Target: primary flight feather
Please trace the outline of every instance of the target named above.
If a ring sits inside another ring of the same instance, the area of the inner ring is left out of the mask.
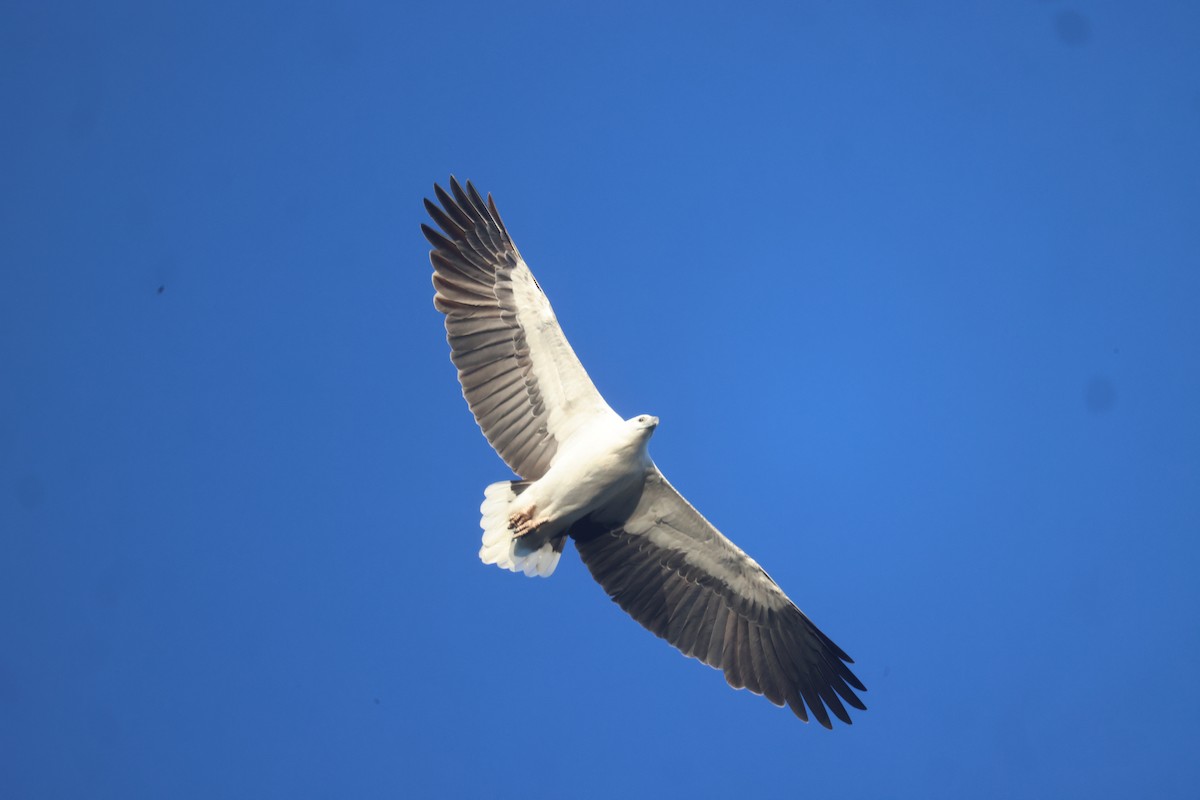
[[[854,691],[866,689],[847,665],[853,661],[803,614],[755,561],[719,532],[670,485],[648,455],[647,446],[659,418],[644,414],[624,421],[604,401],[571,348],[546,297],[514,245],[490,195],[484,200],[468,180],[465,188],[451,176],[449,193],[435,184],[436,203],[426,198],[425,207],[441,231],[421,225],[431,245],[435,307],[445,315],[447,336],[465,399],[489,443],[521,480],[490,484],[481,507],[482,561],[531,575],[550,576],[570,536],[587,568],[613,600],[642,625],[684,653],[722,671],[730,685],[763,695],[807,721],[809,711],[824,727],[831,727],[829,712],[849,725],[847,706],[866,710]]]

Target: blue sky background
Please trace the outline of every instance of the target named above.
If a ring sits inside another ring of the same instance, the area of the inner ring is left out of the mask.
[[[16,798],[307,797],[1186,797],[1200,783],[1200,580],[1200,5],[1030,1],[1005,3],[567,4],[4,4],[0,23],[0,796]],[[474,426],[457,386],[432,294],[420,199],[452,172],[491,192],[596,384],[620,413],[661,415],[651,454],[683,494],[764,565],[805,611],[856,659],[870,710],[832,732],[802,723],[654,639],[610,603],[571,551],[548,582],[511,575],[477,561],[482,487],[509,474]]]

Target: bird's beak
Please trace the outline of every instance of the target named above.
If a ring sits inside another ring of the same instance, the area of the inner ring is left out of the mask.
[[[656,416],[655,415],[652,419],[651,426],[649,427],[656,428],[657,428],[659,424],[660,419]]]

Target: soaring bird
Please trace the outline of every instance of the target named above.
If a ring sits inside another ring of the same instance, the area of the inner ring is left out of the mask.
[[[551,576],[570,537],[591,574],[617,604],[643,626],[685,654],[722,671],[729,685],[759,694],[807,721],[809,712],[826,728],[832,728],[829,713],[850,725],[846,706],[866,710],[854,691],[866,689],[847,665],[854,661],[809,620],[754,560],[716,529],[672,487],[648,455],[648,443],[660,420],[646,413],[624,420],[604,401],[570,346],[547,298],[515,246],[489,193],[485,202],[469,180],[464,187],[452,175],[449,193],[435,183],[436,203],[426,198],[424,207],[442,232],[423,224],[422,231],[431,244],[435,308],[444,314],[451,354],[466,401],[486,439],[519,479],[488,485],[481,508],[482,562],[531,576]]]

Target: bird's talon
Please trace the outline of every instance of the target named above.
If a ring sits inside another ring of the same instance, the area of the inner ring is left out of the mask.
[[[525,536],[531,532],[537,527],[533,520],[532,516],[534,509],[524,512],[517,512],[511,515],[509,519],[509,529],[513,534],[515,538],[520,538]]]

